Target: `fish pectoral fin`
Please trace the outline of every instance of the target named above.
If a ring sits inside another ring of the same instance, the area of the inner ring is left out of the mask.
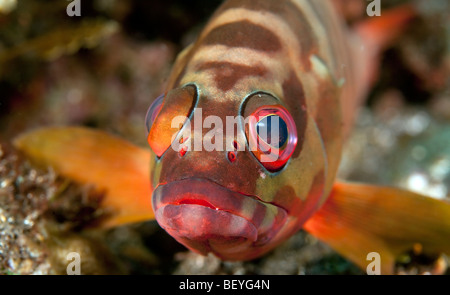
[[[393,274],[396,259],[419,245],[424,254],[431,254],[450,253],[450,203],[442,200],[438,200],[402,189],[361,184],[343,183],[336,183],[328,200],[323,206],[305,225],[305,229],[315,236],[328,244],[338,252],[364,269],[369,265],[368,254],[376,251],[380,256],[382,274]]]
[[[109,227],[123,224],[148,220],[154,218],[151,202],[150,164],[154,157],[149,150],[145,150],[119,138],[98,130],[76,127],[55,127],[41,129],[18,136],[14,141],[15,147],[22,152],[33,162],[46,167],[51,166],[59,174],[77,182],[93,184],[98,189],[104,192],[99,209],[104,209],[109,214],[100,220],[99,227]]]

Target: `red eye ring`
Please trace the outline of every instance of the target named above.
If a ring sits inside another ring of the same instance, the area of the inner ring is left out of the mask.
[[[273,105],[260,107],[250,115],[248,129],[248,136],[250,150],[252,151],[255,156],[266,169],[271,172],[276,172],[282,169],[293,154],[297,144],[297,132],[295,123],[292,117],[284,107],[280,105]],[[272,146],[259,136],[257,128],[257,124],[263,119],[273,115],[277,116],[286,123],[287,131],[287,138],[285,143],[280,148]]]
[[[147,112],[145,119],[145,123],[147,131],[147,135],[149,133],[154,122],[158,114],[161,109],[163,104],[164,94],[163,94],[159,96],[159,97],[155,99],[148,109]]]

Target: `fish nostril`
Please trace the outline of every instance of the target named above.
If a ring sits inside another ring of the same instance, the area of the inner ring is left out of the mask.
[[[179,140],[179,143],[182,144],[186,142],[189,138],[188,136],[186,137],[185,137],[182,135]]]
[[[235,139],[233,142],[233,146],[235,150],[235,151],[239,149],[239,145],[237,141]]]
[[[235,139],[232,144],[234,150],[227,153],[227,157],[230,162],[231,163],[232,163],[236,160],[237,156],[237,150],[239,149],[239,145],[237,141]]]
[[[230,162],[233,163],[236,159],[237,158],[236,151],[231,151],[227,153],[227,157]]]
[[[188,146],[187,148],[187,146],[183,146],[180,150],[179,152],[179,156],[182,157],[187,153]]]

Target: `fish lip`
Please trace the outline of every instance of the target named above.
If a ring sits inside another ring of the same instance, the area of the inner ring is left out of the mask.
[[[206,182],[212,184],[213,184],[226,190],[234,194],[239,194],[245,197],[247,197],[264,204],[274,206],[276,207],[287,212],[289,211],[285,208],[281,206],[271,202],[264,201],[260,198],[258,196],[234,191],[212,180],[207,178],[189,177],[187,178],[182,178],[163,183],[160,183],[155,186],[154,190],[156,190],[160,187],[177,183],[181,183],[180,184],[184,182],[189,183],[193,181]]]
[[[211,180],[204,178],[184,178],[157,185],[152,196],[152,201],[153,209],[158,217],[157,211],[167,206],[202,206],[220,212],[225,212],[245,219],[254,226],[257,232],[257,236],[252,243],[255,245],[263,245],[269,241],[287,221],[287,210],[275,204],[263,201],[257,196],[245,194],[231,190]],[[264,220],[267,214],[272,216],[273,222],[269,224]],[[239,210],[244,207],[251,210]],[[157,217],[157,221],[161,224]]]

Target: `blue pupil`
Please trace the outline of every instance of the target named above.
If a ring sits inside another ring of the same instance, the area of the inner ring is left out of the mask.
[[[288,129],[285,121],[277,115],[270,115],[263,118],[257,123],[256,128],[259,137],[264,141],[273,147],[278,148],[282,147],[286,142],[288,138]]]

